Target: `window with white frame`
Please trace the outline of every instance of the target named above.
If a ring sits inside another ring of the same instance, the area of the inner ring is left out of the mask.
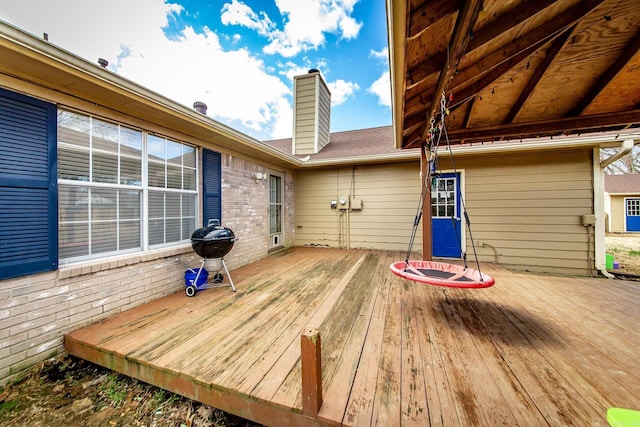
[[[197,173],[196,148],[187,145],[116,123],[72,111],[58,110],[59,245],[59,258],[64,262],[138,251],[150,248],[175,244],[187,240],[195,226],[197,191]]]
[[[627,199],[626,202],[626,215],[629,216],[640,216],[640,198],[638,199]]]
[[[450,218],[456,216],[456,206],[455,202],[456,188],[456,178],[445,178],[440,177],[434,178],[434,182],[432,183],[431,196],[432,218]]]

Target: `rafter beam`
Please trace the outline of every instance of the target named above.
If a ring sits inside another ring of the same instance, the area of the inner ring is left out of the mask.
[[[630,111],[564,118],[549,120],[507,124],[470,129],[450,130],[448,134],[450,142],[455,143],[477,141],[488,141],[500,139],[509,139],[528,138],[539,136],[580,133],[585,131],[602,130],[611,130],[624,127],[630,124],[640,124],[640,109]]]
[[[586,0],[558,15],[548,22],[537,27],[503,47],[487,55],[479,61],[467,67],[455,76],[452,88],[458,88],[483,75],[490,73],[504,63],[511,62],[519,62],[536,51],[550,40],[557,37],[568,28],[573,26],[582,19],[604,0]],[[464,101],[467,97],[456,96],[458,102]],[[494,80],[505,73],[494,73]],[[479,88],[478,92],[488,85]],[[485,80],[492,80],[490,76]]]
[[[470,33],[477,19],[482,4],[482,0],[468,0],[464,2],[458,15],[454,29],[449,44],[449,55],[443,66],[437,83],[435,87],[434,94],[430,107],[427,111],[422,133],[422,140],[426,141],[429,132],[431,119],[434,118],[436,110],[440,101],[439,98],[441,92],[446,89],[448,83],[456,70],[461,58],[464,54],[470,38]]]
[[[537,1],[529,1],[517,6],[513,10],[475,32],[473,39],[468,42],[467,53],[470,53],[489,42],[496,37],[510,30],[533,16],[555,2],[557,0],[541,0]],[[415,85],[425,77],[441,69],[443,63],[446,59],[447,54],[446,50],[437,53],[427,58],[422,62],[408,71],[407,75],[411,76],[411,80]]]
[[[531,95],[560,50],[561,50],[572,33],[574,32],[575,25],[567,30],[554,40],[550,47],[546,51],[546,55],[542,62],[538,66],[524,88],[520,93],[518,98],[512,107],[504,121],[504,123],[512,123],[515,118]]]
[[[576,116],[580,115],[609,84],[625,67],[627,63],[631,60],[640,49],[640,32],[638,32],[630,43],[623,49],[621,54],[611,65],[598,79],[576,106],[569,115]]]
[[[577,5],[561,13],[546,24],[540,25],[507,45],[493,52],[476,63],[467,67],[456,75],[447,90],[454,91],[460,88],[465,88],[460,92],[454,93],[455,101],[449,108],[453,110],[461,104],[478,95],[478,93],[547,43],[571,27],[575,25],[596,7],[601,4],[604,0],[585,0]],[[424,124],[421,135],[405,133],[405,141],[403,146],[407,148],[415,148],[418,140],[425,141],[432,117],[439,102],[441,89],[437,86],[431,89],[427,88],[420,95],[420,100],[406,99],[405,119],[403,125],[405,129],[415,123],[422,120],[423,114],[427,115],[427,120]],[[431,97],[431,108],[425,112],[423,99]],[[438,82],[442,81],[442,74]],[[415,107],[408,108],[411,104]],[[474,84],[468,85],[475,80]]]
[[[411,17],[407,37],[409,38],[413,38],[420,35],[420,33],[424,31],[440,19],[454,12],[460,8],[461,0],[433,0],[429,1],[425,1],[414,10],[410,10],[410,15]]]
[[[504,62],[499,55],[494,55],[494,61],[486,63],[488,71],[472,84],[467,86],[459,92],[455,92],[459,88],[471,81],[475,76],[470,73],[466,75],[461,74],[455,78],[451,90],[454,91],[455,101],[450,105],[450,109],[454,109],[466,102],[471,98],[475,98],[479,93],[507,73],[517,65],[532,55],[549,41],[545,38],[544,39],[535,41],[524,49],[520,51],[508,56]]]

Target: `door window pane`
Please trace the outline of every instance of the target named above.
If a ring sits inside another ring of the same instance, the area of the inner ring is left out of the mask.
[[[431,193],[432,217],[437,218],[447,217],[446,218],[456,217],[456,207],[455,203],[456,197],[456,180],[453,178],[435,178],[435,181],[432,187]]]

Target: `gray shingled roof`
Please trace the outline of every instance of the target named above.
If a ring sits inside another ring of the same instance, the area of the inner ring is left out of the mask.
[[[640,194],[640,174],[620,174],[616,175],[605,175],[605,192],[611,194]]]
[[[393,132],[392,126],[385,126],[372,128],[330,133],[330,143],[318,153],[310,156],[312,160],[341,159],[347,159],[352,157],[381,155],[412,151],[408,150],[397,149],[394,147]],[[264,141],[264,143],[292,155],[292,138],[285,138],[276,140]],[[300,155],[299,158],[303,158],[307,155]]]

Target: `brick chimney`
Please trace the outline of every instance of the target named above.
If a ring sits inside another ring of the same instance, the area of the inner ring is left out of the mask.
[[[307,74],[294,77],[293,104],[293,154],[300,155],[317,153],[329,143],[330,129],[331,94],[326,83],[317,69],[311,69]]]

